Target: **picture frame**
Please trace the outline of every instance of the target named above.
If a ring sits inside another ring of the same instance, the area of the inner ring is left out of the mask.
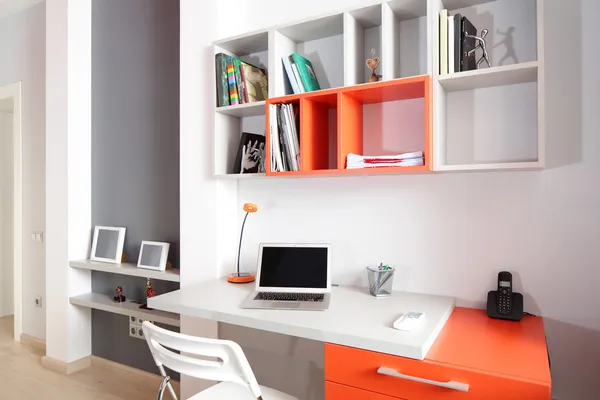
[[[159,271],[166,271],[167,260],[170,244],[164,242],[142,241],[139,254],[137,267],[143,269],[147,269]]]
[[[126,230],[126,228],[122,227],[95,226],[92,247],[90,256],[90,260],[94,261],[118,264],[122,262],[124,242]]]

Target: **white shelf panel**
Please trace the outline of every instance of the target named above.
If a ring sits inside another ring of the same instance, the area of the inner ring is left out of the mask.
[[[490,171],[513,170],[535,170],[543,168],[543,164],[537,161],[519,162],[495,163],[476,164],[456,165],[444,165],[438,166],[435,170],[439,172],[464,171]]]
[[[299,43],[320,39],[343,34],[343,14],[336,14],[317,19],[313,19],[277,28],[279,32],[294,42]]]
[[[221,40],[215,43],[215,45],[234,54],[243,55],[262,52],[268,50],[268,30],[262,30],[255,32]]]
[[[479,5],[492,2],[497,0],[443,0],[444,7],[450,10],[460,9]]]
[[[137,268],[137,264],[127,263],[117,264],[105,263],[87,260],[81,260],[77,261],[70,261],[70,267],[75,268],[124,275],[174,282],[180,282],[180,269],[171,269],[164,271],[157,271],[146,269]]]
[[[222,180],[248,180],[265,178],[267,174],[263,173],[248,173],[246,174],[223,174],[215,175],[215,179]]]
[[[140,309],[138,304],[128,301],[124,303],[116,303],[107,295],[95,293],[88,293],[78,296],[70,297],[69,302],[74,305],[90,308],[121,315],[132,316],[173,326],[180,326],[180,317],[178,314],[156,310]]]
[[[379,26],[382,24],[382,17],[381,4],[375,4],[377,5],[370,6],[360,9],[351,11],[350,13],[363,28],[367,29]]]
[[[395,15],[399,20],[407,20],[427,16],[427,1],[417,0],[393,0],[388,3]]]
[[[267,102],[263,101],[256,102],[229,106],[216,107],[216,112],[240,118],[265,115],[266,113],[266,103]]]
[[[468,71],[444,75],[439,76],[439,82],[447,92],[469,90],[499,86],[503,86],[537,81],[538,73],[538,61],[530,62],[498,67],[486,68],[479,70]]]

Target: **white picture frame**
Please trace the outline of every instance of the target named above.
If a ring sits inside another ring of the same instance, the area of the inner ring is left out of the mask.
[[[122,260],[124,243],[126,228],[120,227],[96,226],[94,230],[92,248],[90,256],[90,261],[96,261],[116,264],[120,264]]]
[[[140,268],[161,271],[166,271],[167,260],[170,244],[164,242],[142,241],[139,254],[137,267]]]

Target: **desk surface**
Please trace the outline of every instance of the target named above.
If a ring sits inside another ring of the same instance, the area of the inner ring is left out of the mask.
[[[238,306],[254,288],[254,284],[240,285],[227,283],[226,280],[214,280],[185,288],[149,299],[149,306],[155,309],[262,330],[385,353],[422,360],[427,354],[454,309],[454,299],[441,296],[396,292],[391,297],[377,298],[370,295],[367,288],[347,287],[333,287],[329,311],[269,310],[256,310],[242,309]],[[426,313],[426,323],[416,332],[404,332],[393,329],[392,324],[400,314],[409,311],[417,311]]]

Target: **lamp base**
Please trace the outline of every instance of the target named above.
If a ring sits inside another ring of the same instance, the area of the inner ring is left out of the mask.
[[[247,273],[231,273],[233,274],[229,274],[227,279],[229,283],[238,283],[236,284],[250,283],[255,281],[255,277],[253,274]]]

